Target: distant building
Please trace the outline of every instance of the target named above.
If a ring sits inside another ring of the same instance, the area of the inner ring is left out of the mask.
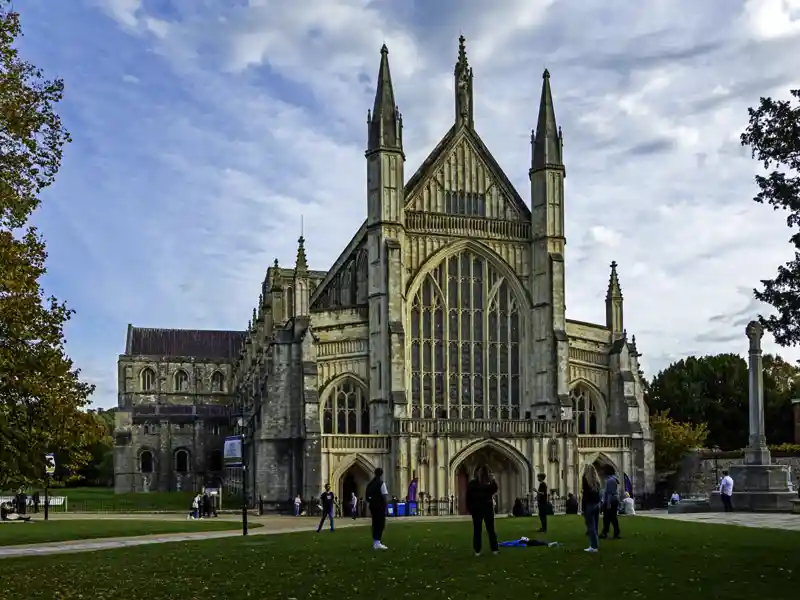
[[[230,429],[230,405],[233,398],[232,367],[245,338],[245,332],[173,330],[140,328],[129,325],[125,353],[118,358],[118,407],[115,417],[115,492],[124,492],[197,490],[207,484],[221,484],[223,477],[222,447],[224,438]]]

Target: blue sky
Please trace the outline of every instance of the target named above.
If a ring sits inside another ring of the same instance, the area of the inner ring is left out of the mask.
[[[365,215],[365,118],[372,99],[381,43],[388,44],[397,100],[404,114],[407,172],[412,173],[452,123],[452,71],[459,33],[464,33],[475,74],[476,128],[525,199],[529,199],[529,135],[535,124],[542,68],[550,68],[558,119],[564,130],[567,171],[567,317],[602,322],[609,261],[618,260],[629,332],[635,333],[648,375],[686,354],[745,351],[744,324],[762,310],[752,299],[751,288],[792,255],[782,216],[752,202],[754,164],[737,140],[759,95],[788,96],[788,89],[800,86],[795,57],[800,55],[800,0],[647,0],[637,3],[620,0],[435,0],[399,2],[356,0],[69,0],[28,0],[17,2],[23,17],[25,58],[66,81],[66,98],[60,110],[73,137],[58,178],[36,216],[50,253],[46,290],[67,301],[78,312],[67,328],[69,354],[97,386],[96,405],[116,405],[116,357],[123,351],[127,322],[138,326],[242,329],[253,311],[266,267],[277,257],[283,265],[293,264],[302,213],[311,268],[328,269]],[[785,358],[800,358],[797,350],[783,350]]]

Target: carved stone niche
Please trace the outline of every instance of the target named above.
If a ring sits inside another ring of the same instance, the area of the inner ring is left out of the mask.
[[[418,454],[418,459],[420,464],[426,465],[429,463],[428,442],[426,435],[422,435],[419,441]]]
[[[551,439],[548,444],[548,459],[550,463],[559,463],[559,454],[558,441],[555,439]]]

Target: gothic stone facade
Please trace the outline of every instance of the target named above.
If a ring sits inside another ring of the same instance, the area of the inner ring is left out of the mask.
[[[402,119],[396,104],[386,48],[382,48],[375,103],[368,117],[366,219],[328,272],[309,270],[301,236],[294,268],[268,267],[258,303],[233,366],[232,382],[244,414],[249,486],[253,494],[273,502],[285,502],[299,492],[305,499],[316,496],[327,481],[341,498],[354,491],[360,498],[375,466],[382,466],[390,491],[401,498],[416,477],[419,492],[434,497],[458,497],[461,510],[467,480],[479,464],[489,464],[498,476],[502,510],[534,490],[537,474],[546,473],[550,487],[560,495],[578,491],[581,468],[587,462],[610,464],[630,478],[636,494],[653,490],[653,445],[635,341],[623,328],[623,299],[614,263],[611,268],[604,324],[591,324],[565,318],[564,142],[554,114],[549,75],[545,70],[536,131],[531,140],[530,209],[475,131],[473,108],[473,78],[462,38],[455,70],[455,122],[414,175],[405,178]],[[143,357],[126,357],[120,390],[135,385],[147,362]],[[163,356],[163,381],[166,386],[179,361]],[[129,465],[145,443],[140,434],[131,445]],[[241,484],[241,472],[229,474],[229,484]]]
[[[415,477],[419,491],[434,497],[462,497],[465,485],[477,464],[489,463],[498,475],[502,508],[533,490],[538,472],[546,474],[551,488],[561,495],[578,490],[581,468],[586,461],[610,464],[630,478],[637,494],[653,488],[653,445],[635,342],[623,328],[623,299],[614,263],[611,269],[604,325],[565,319],[564,142],[554,114],[549,75],[545,70],[536,132],[532,137],[529,209],[477,134],[473,116],[473,79],[462,39],[455,71],[455,122],[414,175],[404,176],[403,122],[395,101],[386,47],[382,48],[375,103],[368,119],[366,219],[328,272],[309,271],[301,236],[295,268],[270,267],[233,376],[251,421],[248,449],[254,493],[270,501],[284,501],[298,493],[313,498],[327,481],[341,498],[362,493],[374,467],[381,466],[392,493],[402,498]]]
[[[233,365],[245,337],[245,332],[168,330],[136,328],[129,325],[125,353],[118,358],[118,410],[115,415],[115,492],[182,491],[195,491],[207,485],[221,485],[224,476],[222,454],[223,441],[230,428],[230,405],[232,397]]]

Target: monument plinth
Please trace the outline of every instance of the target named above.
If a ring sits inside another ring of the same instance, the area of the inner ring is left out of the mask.
[[[753,321],[746,326],[746,334],[749,340],[749,443],[745,453],[744,464],[730,466],[729,473],[734,483],[732,501],[734,511],[765,512],[791,512],[797,494],[791,489],[789,468],[783,465],[772,464],[770,452],[766,443],[764,420],[763,368],[761,342],[764,331],[760,323]],[[719,511],[722,507],[718,490],[710,498],[712,508]]]

